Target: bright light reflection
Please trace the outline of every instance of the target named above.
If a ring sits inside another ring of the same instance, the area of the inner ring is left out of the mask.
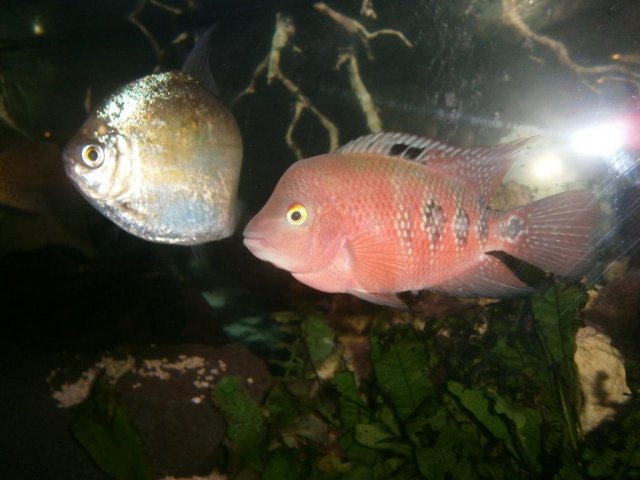
[[[36,16],[33,25],[33,32],[36,36],[43,35],[44,33],[44,28],[42,24],[39,16]]]
[[[572,149],[581,154],[591,156],[599,156],[606,157],[616,152],[623,146],[625,138],[624,126],[620,123],[615,123],[595,125],[576,131],[570,136],[570,144]]]
[[[548,153],[534,160],[531,167],[533,176],[539,180],[547,180],[557,179],[563,172],[564,168],[562,160],[556,155],[552,153]]]

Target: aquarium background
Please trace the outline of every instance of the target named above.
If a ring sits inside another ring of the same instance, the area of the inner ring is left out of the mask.
[[[60,1],[6,0],[0,4],[0,300],[0,475],[4,478],[154,479],[159,478],[430,478],[640,478],[637,341],[640,309],[638,162],[640,146],[640,4],[633,0],[482,0],[204,1]],[[604,212],[596,266],[581,283],[565,283],[538,272],[529,272],[541,294],[502,302],[449,297],[428,292],[406,296],[412,309],[401,311],[365,303],[351,296],[319,293],[295,281],[289,274],[253,257],[242,244],[242,228],[266,201],[281,174],[297,159],[328,152],[356,137],[379,130],[419,134],[462,147],[491,144],[534,135],[537,140],[512,168],[493,206],[511,207],[564,190],[587,188],[595,192]],[[211,68],[223,101],[232,109],[241,130],[245,152],[240,188],[241,218],[234,237],[191,248],[153,244],[128,235],[92,209],[65,178],[59,153],[93,107],[118,86],[153,72],[180,68],[197,37],[215,23]]]

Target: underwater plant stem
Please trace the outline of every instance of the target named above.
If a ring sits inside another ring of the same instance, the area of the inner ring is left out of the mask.
[[[545,35],[539,34],[531,30],[529,26],[525,23],[521,16],[517,6],[517,0],[502,0],[503,16],[506,23],[511,26],[522,36],[552,51],[559,62],[567,67],[579,76],[590,75],[602,75],[616,73],[621,74],[626,81],[634,86],[639,93],[640,91],[640,74],[633,71],[620,64],[611,64],[588,67],[581,66],[574,62],[566,46],[561,42]],[[602,83],[611,77],[603,76],[596,80],[596,84]],[[594,91],[595,87],[587,83]],[[620,77],[616,80],[620,81]]]
[[[373,54],[370,46],[369,41],[381,35],[388,35],[395,36],[401,40],[408,48],[412,48],[413,44],[409,41],[403,33],[397,30],[387,28],[379,30],[370,33],[361,23],[349,17],[334,10],[323,2],[314,3],[314,8],[319,12],[325,14],[335,22],[341,26],[349,33],[358,37],[366,49],[368,58],[373,60]]]
[[[575,423],[575,419],[569,410],[568,403],[562,387],[563,387],[561,379],[557,375],[553,375],[556,382],[560,400],[563,412],[563,416],[565,421],[565,426],[569,433],[572,448],[574,452],[577,452],[578,448],[577,428]]]
[[[238,102],[245,96],[254,94],[256,91],[257,78],[262,75],[267,68],[269,57],[268,55],[255,69],[251,80],[249,83],[249,85],[237,94],[230,103],[232,107]]]
[[[346,64],[349,74],[349,78],[351,87],[354,91],[359,102],[362,110],[366,118],[368,128],[372,133],[376,133],[382,131],[382,122],[378,113],[378,110],[374,103],[372,98],[361,77],[357,59],[353,52],[349,51],[339,55],[336,68],[340,69],[342,65]]]
[[[161,60],[163,54],[163,50],[155,39],[151,33],[142,22],[138,19],[138,15],[140,15],[144,9],[147,3],[147,0],[141,0],[132,11],[128,14],[128,21],[132,23],[147,39],[153,50],[157,61]]]
[[[276,16],[276,25],[272,39],[270,51],[255,69],[249,85],[238,94],[231,102],[232,106],[245,96],[256,93],[257,78],[266,73],[267,85],[272,85],[275,81],[285,87],[294,99],[294,115],[287,129],[285,137],[287,145],[298,159],[303,157],[303,153],[294,139],[294,132],[305,110],[311,112],[318,120],[329,136],[329,151],[335,151],[339,145],[339,134],[337,126],[317,108],[310,99],[302,92],[301,88],[284,73],[281,67],[281,60],[284,49],[291,45],[295,30],[295,25],[290,17],[278,12]]]
[[[557,328],[562,352],[562,358],[558,364],[554,358],[544,336],[536,320],[534,326],[538,340],[541,344],[543,348],[548,375],[550,380],[555,386],[562,412],[562,417],[564,421],[564,428],[568,434],[573,457],[578,451],[579,443],[577,434],[578,428],[575,415],[570,408],[567,399],[564,389],[564,379],[563,370],[570,375],[567,380],[574,380],[573,368],[568,365],[569,361],[564,346],[565,340],[563,337],[560,323],[562,320],[560,313],[557,287],[554,286],[556,320],[555,324]],[[556,366],[560,366],[560,372],[556,371]]]
[[[576,381],[575,380],[575,372],[573,355],[569,356],[565,348],[566,343],[561,326],[563,316],[560,311],[560,304],[557,286],[554,286],[554,290],[556,313],[556,325],[558,332],[565,370],[568,375],[572,390],[575,392]],[[569,405],[566,398],[561,379],[557,377],[558,389],[565,419],[570,435],[572,445],[574,452],[577,452],[579,442],[577,433],[579,429],[575,413],[575,409],[569,410]],[[572,402],[574,406],[576,402]]]
[[[370,18],[374,20],[377,19],[377,15],[373,6],[373,0],[362,0],[361,8],[360,10],[360,14],[365,17]]]

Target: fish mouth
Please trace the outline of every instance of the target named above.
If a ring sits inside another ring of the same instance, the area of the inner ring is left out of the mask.
[[[69,148],[65,148],[62,153],[61,158],[62,156],[63,165],[67,175],[69,176],[75,173],[74,165],[76,164],[73,152]]]
[[[253,255],[259,259],[271,263],[279,268],[288,269],[284,265],[281,257],[278,252],[273,249],[269,243],[264,237],[248,235],[245,234],[243,241],[244,244]]]
[[[243,241],[244,244],[254,255],[256,251],[263,251],[269,248],[269,244],[263,237],[255,236],[249,236],[245,235]]]
[[[263,261],[268,262],[281,269],[294,273],[295,262],[292,262],[291,259],[273,247],[264,237],[245,234],[243,241],[244,244],[254,256]]]

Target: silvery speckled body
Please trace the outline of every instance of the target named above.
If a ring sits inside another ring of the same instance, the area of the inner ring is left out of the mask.
[[[146,76],[123,87],[109,98],[85,123],[66,147],[63,155],[67,174],[86,198],[103,214],[128,232],[147,240],[165,243],[192,245],[226,237],[232,234],[235,226],[236,198],[242,159],[242,143],[238,127],[231,113],[212,93],[186,74],[174,71]]]

